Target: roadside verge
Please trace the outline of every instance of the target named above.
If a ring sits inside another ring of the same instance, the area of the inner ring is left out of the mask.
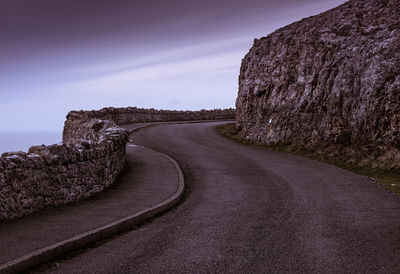
[[[229,123],[217,127],[219,134],[235,142],[243,144],[271,150],[299,155],[303,157],[330,164],[364,176],[370,180],[374,181],[400,196],[400,170],[393,168],[384,168],[377,166],[364,165],[362,157],[346,158],[347,153],[342,151],[346,149],[346,147],[339,145],[334,145],[326,147],[322,145],[319,147],[312,147],[304,145],[293,145],[287,144],[267,145],[262,143],[258,143],[238,136],[238,131],[236,128],[235,123]],[[347,148],[348,149],[354,150],[354,148]]]

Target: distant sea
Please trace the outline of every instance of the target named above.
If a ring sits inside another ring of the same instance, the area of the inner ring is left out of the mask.
[[[27,152],[30,147],[34,145],[43,145],[41,144],[49,145],[59,143],[62,141],[62,131],[0,131],[0,154],[4,152],[18,151],[22,151]]]

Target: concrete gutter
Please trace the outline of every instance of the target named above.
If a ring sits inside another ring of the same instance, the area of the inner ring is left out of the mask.
[[[0,266],[0,273],[19,273],[25,271],[43,263],[77,249],[83,248],[90,244],[103,239],[109,238],[119,233],[130,230],[134,227],[159,214],[174,207],[180,200],[184,193],[184,179],[182,171],[177,162],[168,155],[155,151],[170,160],[173,164],[178,173],[178,187],[175,193],[168,199],[152,207],[100,227],[75,236],[70,238],[35,251],[1,265]],[[136,129],[131,131],[131,133],[137,130]]]

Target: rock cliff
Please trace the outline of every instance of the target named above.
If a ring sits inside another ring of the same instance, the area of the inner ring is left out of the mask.
[[[239,80],[239,90],[236,106],[238,127],[241,131],[241,136],[254,141],[269,144],[283,143],[290,144],[337,144],[367,147],[371,149],[379,147],[383,153],[394,150],[399,152],[400,144],[400,0],[353,0],[322,14],[307,18],[280,29],[262,39],[255,39],[254,44],[242,62]]]

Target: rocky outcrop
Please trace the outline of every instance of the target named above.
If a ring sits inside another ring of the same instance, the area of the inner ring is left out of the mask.
[[[238,127],[241,131],[241,136],[254,141],[269,144],[285,143],[294,144],[337,144],[363,147],[369,150],[379,150],[384,154],[390,152],[392,160],[399,160],[400,132],[400,2],[396,0],[353,0],[325,13],[305,19],[280,29],[264,38],[256,39],[253,46],[243,60],[239,80],[239,91],[236,104]]]
[[[235,119],[235,109],[217,109],[211,110],[189,111],[182,111],[147,109],[133,107],[121,108],[116,108],[108,107],[100,110],[84,111],[72,111],[68,114],[67,119],[76,119],[76,117],[80,117],[93,118],[105,120],[111,120],[119,125],[132,123],[145,122],[176,121],[205,120],[222,120]]]

